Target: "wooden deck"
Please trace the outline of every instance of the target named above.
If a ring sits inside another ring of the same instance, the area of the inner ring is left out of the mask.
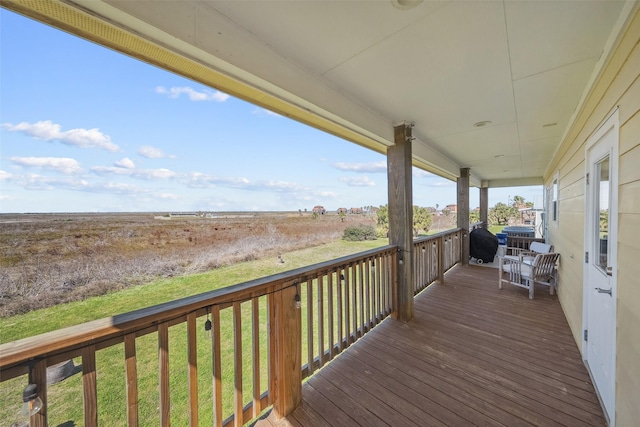
[[[601,426],[606,425],[600,405],[556,296],[550,296],[547,288],[536,289],[535,300],[528,299],[528,290],[511,286],[498,290],[496,270],[477,266],[455,268],[447,274],[445,285],[432,285],[415,299],[415,319],[406,324],[388,318],[307,381],[303,387],[303,403],[286,419],[276,421],[272,415],[257,422],[257,426],[454,426],[477,425]]]

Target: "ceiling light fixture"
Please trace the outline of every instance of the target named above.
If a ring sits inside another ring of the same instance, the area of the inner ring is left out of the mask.
[[[486,121],[480,121],[473,124],[474,127],[483,127],[488,125],[492,123],[493,122],[489,121],[485,120]]]
[[[542,126],[543,128],[548,127],[552,127],[557,125],[558,123],[556,122],[552,122],[554,123],[549,123],[545,124]]]

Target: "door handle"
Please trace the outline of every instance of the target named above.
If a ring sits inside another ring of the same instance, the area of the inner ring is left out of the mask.
[[[610,295],[611,297],[612,293],[612,290],[610,289],[595,288],[595,290],[599,293],[605,293]]]
[[[610,267],[610,266],[606,268],[606,274],[609,276],[613,276],[613,267]]]

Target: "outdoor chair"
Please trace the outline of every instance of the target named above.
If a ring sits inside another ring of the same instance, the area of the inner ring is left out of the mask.
[[[559,253],[539,253],[521,252],[517,257],[513,256],[509,256],[501,257],[499,261],[499,290],[504,283],[525,288],[529,290],[529,298],[533,300],[535,284],[542,284],[550,287],[550,294],[553,295],[557,285],[557,275],[556,264],[559,257]]]
[[[529,249],[515,248],[516,247],[511,248],[511,254],[513,254],[509,256],[516,258],[522,255],[524,257],[528,257],[532,259],[535,255],[540,254],[544,254],[553,252],[554,246],[549,244],[538,242],[532,242],[529,247]]]

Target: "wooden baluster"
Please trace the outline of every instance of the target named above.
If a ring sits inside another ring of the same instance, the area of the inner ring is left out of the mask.
[[[275,293],[268,293],[267,298],[268,334],[268,352],[267,356],[268,360],[268,373],[269,395],[268,403],[272,406],[275,402],[276,394],[277,351],[277,320],[276,316],[277,312],[276,307],[277,299]]]
[[[398,289],[399,283],[398,272],[399,260],[398,262],[399,253],[395,251],[387,264],[388,268],[387,281],[385,288],[385,305],[386,309],[385,314],[390,311],[396,319],[398,315]]]
[[[96,364],[95,355],[95,345],[90,345],[92,346],[85,347],[81,350],[83,377],[82,376],[84,401],[84,425],[87,427],[93,427],[98,425],[97,398]]]
[[[381,321],[380,308],[380,295],[381,277],[382,257],[374,257],[375,264],[374,279],[373,277],[374,287],[374,302],[375,320],[376,325]]]
[[[137,373],[136,339],[135,333],[134,333],[129,333],[124,337],[125,355],[126,384],[127,414],[128,426],[133,427],[138,426],[138,396]]]
[[[445,249],[445,242],[444,237],[439,237],[438,240],[437,250],[438,254],[437,272],[438,280],[440,284],[444,284],[444,265],[445,259],[444,255]]]
[[[334,325],[335,321],[334,310],[333,297],[334,299],[333,282],[334,272],[328,272],[327,289],[328,311],[327,315],[328,321],[328,340],[330,360],[334,359],[335,353],[335,338]]]
[[[47,383],[46,372],[47,368],[46,363],[46,359],[38,359],[31,370],[31,382],[37,385],[38,389],[38,395],[42,401],[43,405],[40,411],[31,417],[30,418],[30,425],[36,427],[47,427]]]
[[[381,321],[386,314],[387,310],[387,305],[386,290],[389,283],[390,271],[390,262],[389,264],[390,258],[386,257],[382,260],[381,283],[380,287],[381,297],[380,301],[381,307]]]
[[[214,426],[222,426],[222,383],[221,352],[220,329],[220,309],[218,305],[213,305],[211,314],[212,328],[211,332],[212,336],[212,353],[213,393],[213,404]]]
[[[253,412],[252,417],[256,418],[262,410],[260,397],[261,393],[260,378],[260,332],[259,328],[260,324],[259,313],[259,299],[255,296],[252,300],[252,358],[253,370]]]
[[[188,388],[189,410],[189,422],[190,426],[198,426],[198,397],[197,358],[196,320],[196,313],[192,312],[187,315],[187,339],[188,367]]]
[[[345,331],[344,340],[344,348],[347,348],[350,344],[350,304],[349,287],[348,266],[342,270],[343,272],[341,278],[344,277],[343,283],[344,283],[343,289],[344,295],[344,333]]]
[[[364,291],[364,271],[363,267],[364,261],[360,261],[357,265],[358,284],[359,296],[359,317],[358,336],[363,336],[365,332],[365,316]]]
[[[423,280],[422,270],[423,266],[423,255],[421,251],[421,245],[414,245],[414,259],[415,257],[414,266],[416,273],[414,279],[414,285],[413,289],[414,295],[422,288]]]
[[[313,279],[308,279],[306,284],[307,292],[307,302],[306,306],[307,312],[307,355],[308,377],[314,372],[314,350],[313,315]]]
[[[372,259],[370,258],[365,261],[365,267],[364,265],[365,273],[365,283],[366,305],[366,316],[365,314],[367,330],[368,331],[374,326],[372,321],[373,317],[371,310],[371,295],[372,297],[371,288],[371,275]]]
[[[351,305],[353,309],[352,322],[353,329],[350,337],[352,344],[357,339],[358,329],[357,290],[357,281],[356,268],[353,264],[348,267],[351,283],[352,301]]]
[[[233,321],[234,343],[234,426],[240,427],[244,424],[243,415],[243,386],[242,357],[242,325],[241,306],[240,302],[233,302]]]
[[[317,293],[318,302],[317,313],[318,335],[319,368],[323,367],[324,361],[324,354],[325,350],[324,339],[324,317],[325,319],[324,310],[324,287],[325,277],[323,273],[317,277],[318,292]]]
[[[343,340],[344,336],[344,324],[343,320],[344,316],[343,297],[343,287],[342,270],[338,268],[336,276],[336,287],[338,303],[337,311],[338,321],[338,332],[337,336],[338,340],[338,348],[340,352],[345,348]]]
[[[168,323],[162,323],[158,325],[158,352],[159,374],[160,409],[160,422],[161,426],[170,426],[170,397],[169,374],[169,348],[168,327]]]

